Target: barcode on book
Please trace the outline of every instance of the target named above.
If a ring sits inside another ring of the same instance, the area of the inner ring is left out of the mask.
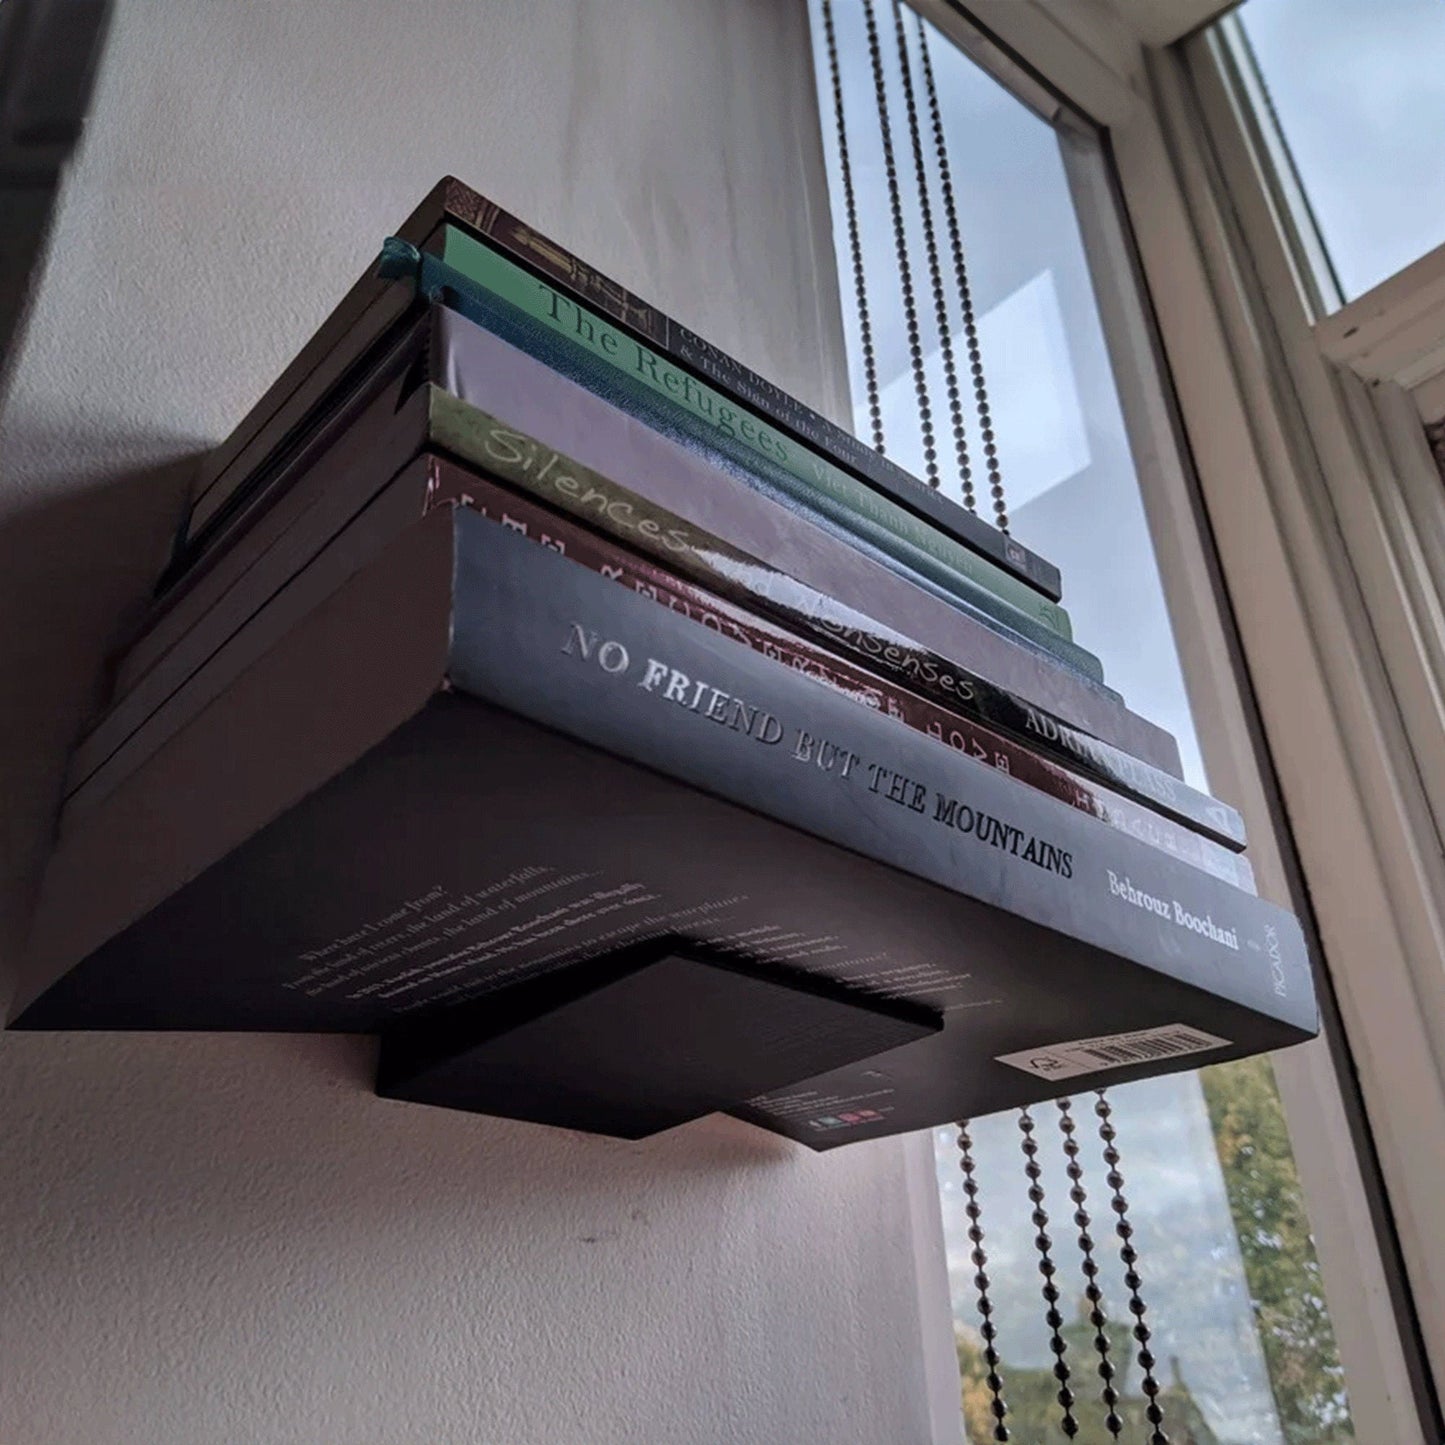
[[[1156,1028],[1038,1047],[997,1057],[997,1061],[1043,1078],[1062,1080],[1112,1069],[1179,1057],[1225,1046],[1230,1041],[1183,1025],[1175,1024]]]

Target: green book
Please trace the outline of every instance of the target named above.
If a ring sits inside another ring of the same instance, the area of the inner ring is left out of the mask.
[[[442,258],[445,263],[519,310],[709,425],[735,446],[741,444],[775,469],[780,468],[812,491],[888,532],[1065,639],[1072,641],[1071,623],[1065,609],[875,491],[823,455],[776,431],[759,417],[637,341],[574,300],[457,227],[444,227]]]

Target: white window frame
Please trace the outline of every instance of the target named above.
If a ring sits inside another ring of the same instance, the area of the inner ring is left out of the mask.
[[[909,1],[1034,108],[1059,122],[1059,95],[1107,134],[1128,232],[1095,167],[1070,167],[1200,742],[1213,785],[1244,812],[1262,893],[1290,901],[1292,864],[1274,844],[1280,827],[1292,836],[1342,1019],[1344,1037],[1287,1050],[1274,1058],[1346,1376],[1357,1439],[1399,1445],[1433,1438],[1431,1380],[1445,1380],[1445,1245],[1433,1223],[1445,1195],[1445,929],[1445,869],[1431,806],[1445,748],[1434,747],[1426,778],[1416,760],[1440,720],[1438,579],[1445,575],[1445,505],[1416,464],[1414,486],[1403,499],[1391,464],[1409,432],[1354,374],[1336,375],[1302,303],[1302,267],[1237,111],[1224,112],[1226,88],[1218,46],[1199,35],[1168,51],[1147,47],[1117,12],[1094,0],[963,0]],[[1353,1066],[1360,1092],[1340,1082]]]
[[[1255,415],[1271,407],[1285,448],[1273,489],[1298,515],[1291,539],[1328,704],[1333,796],[1347,811],[1297,831],[1322,923],[1354,938],[1327,948],[1331,971],[1389,1195],[1436,1390],[1445,1375],[1445,1241],[1439,1223],[1445,1171],[1445,868],[1439,827],[1445,802],[1445,639],[1440,538],[1445,535],[1445,498],[1405,387],[1427,383],[1445,361],[1445,315],[1435,294],[1445,269],[1437,252],[1330,318],[1307,258],[1316,243],[1272,189],[1269,165],[1243,108],[1231,53],[1218,34],[1194,37],[1157,70],[1157,83],[1195,134],[1202,163],[1212,167],[1219,231],[1232,245],[1237,271],[1226,289],[1253,331],[1251,344],[1266,362],[1274,396],[1245,392]],[[1282,718],[1289,714],[1281,680],[1270,681]]]

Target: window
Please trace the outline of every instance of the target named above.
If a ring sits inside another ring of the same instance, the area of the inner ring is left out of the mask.
[[[1436,0],[1248,0],[1239,11],[1241,49],[1252,55],[1261,111],[1275,123],[1288,155],[1284,167],[1299,184],[1299,203],[1307,207],[1324,243],[1326,275],[1320,278],[1333,303],[1352,300],[1445,241],[1445,86],[1440,63],[1445,51],[1445,7]]]
[[[1081,234],[1077,195],[1107,172],[1099,137],[1073,115],[1046,121],[938,33],[901,15],[915,87],[920,87],[927,41],[976,310],[978,337],[1013,535],[1060,566],[1077,639],[1103,660],[1107,678],[1131,706],[1177,735],[1191,783],[1208,785],[1151,537],[1134,453],[1095,287],[1096,265]],[[1255,1445],[1330,1445],[1354,1438],[1345,1386],[1270,1063],[1262,1059],[1110,1090],[1155,1369],[1170,1437]],[[923,459],[869,39],[860,0],[814,0],[815,44],[858,433],[870,435],[863,343],[843,188],[824,18],[833,24],[885,442],[888,453],[919,474]],[[971,1130],[998,1344],[1016,1439],[1041,1440],[1057,1426],[1055,1354],[1044,1306],[1018,1116],[977,1120]],[[1081,1440],[1107,1439],[1094,1329],[1085,1318],[1083,1259],[1056,1106],[1032,1110],[1052,1254],[1062,1288],[1063,1334]],[[1112,1356],[1119,1365],[1120,1416],[1141,1423],[1147,1402],[1092,1095],[1071,1107]],[[978,1305],[957,1147],[946,1129],[935,1140],[967,1421],[972,1439],[989,1439]],[[914,289],[927,296],[929,268],[892,12],[878,5],[881,57]],[[946,395],[931,301],[917,303],[933,397]],[[964,357],[967,341],[955,288],[948,300],[955,355]],[[929,187],[941,182],[931,145],[924,144]],[[945,489],[960,496],[960,479],[945,472]],[[979,511],[988,515],[988,488],[979,488]]]

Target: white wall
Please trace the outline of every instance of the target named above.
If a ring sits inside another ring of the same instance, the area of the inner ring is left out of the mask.
[[[618,1442],[905,1445],[930,1438],[909,1189],[927,1249],[936,1246],[899,1142],[816,1156],[724,1119],[633,1146],[380,1101],[369,1094],[370,1044],[330,1038],[1,1035],[0,1061],[0,1439],[9,1445],[301,1442]],[[844,411],[826,205],[802,0],[495,0],[417,5],[381,0],[123,0],[0,429],[0,939],[12,964],[53,811],[65,747],[100,694],[102,658],[141,605],[178,513],[186,457],[225,434],[438,175],[457,173],[817,405]]]

